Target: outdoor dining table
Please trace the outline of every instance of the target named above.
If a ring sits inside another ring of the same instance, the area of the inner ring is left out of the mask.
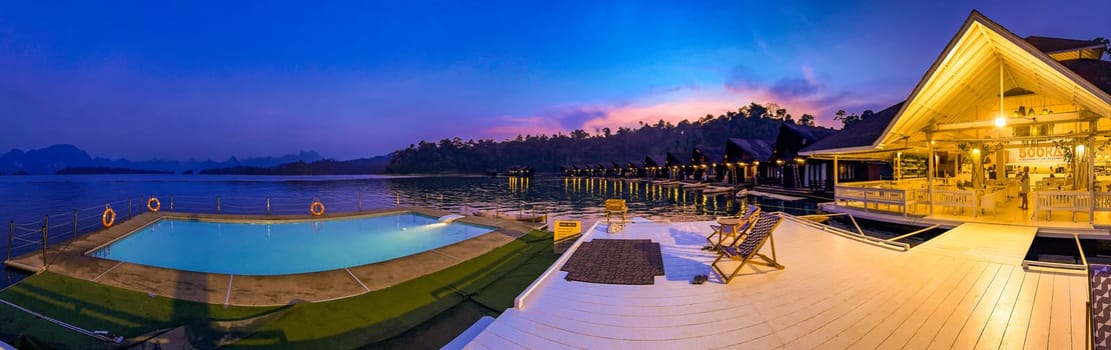
[[[727,226],[731,228],[729,232],[736,234],[740,228],[742,221],[740,218],[719,218],[716,222],[720,225],[719,230],[724,231]],[[717,243],[719,246],[724,238],[723,232],[718,232],[718,241]]]

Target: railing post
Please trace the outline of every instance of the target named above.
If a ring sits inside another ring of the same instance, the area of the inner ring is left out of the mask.
[[[14,220],[10,220],[9,223],[9,232],[7,250],[7,254],[6,261],[11,259],[11,253],[13,241],[14,231]]]
[[[266,214],[268,217],[271,213],[271,198],[268,196],[266,199]]]
[[[47,268],[47,255],[46,257],[48,235],[49,219],[49,215],[44,215],[44,220],[43,225],[41,230],[42,238],[42,254],[43,266],[42,268],[44,272]]]
[[[73,218],[74,224],[73,222],[74,233],[73,238],[70,240],[76,239],[76,238],[78,234],[78,209],[74,209]]]
[[[217,196],[216,198],[217,210],[217,214],[221,214],[222,213],[221,206],[221,200],[220,196]]]

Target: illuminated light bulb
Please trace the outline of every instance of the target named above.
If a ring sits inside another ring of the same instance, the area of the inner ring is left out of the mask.
[[[1000,117],[996,117],[994,123],[996,127],[1002,127],[1006,126],[1006,118],[1002,116],[998,116]]]

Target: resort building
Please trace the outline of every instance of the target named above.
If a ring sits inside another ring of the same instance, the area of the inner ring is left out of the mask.
[[[724,159],[728,165],[730,182],[738,184],[754,184],[758,183],[758,176],[761,163],[767,164],[771,157],[774,146],[773,141],[756,139],[729,138],[726,144]]]
[[[815,143],[798,154],[818,159],[828,159],[836,169],[834,210],[849,210],[936,220],[1023,223],[1080,228],[1111,224],[1111,124],[1111,62],[1101,60],[1108,47],[1106,41],[1030,37],[1022,38],[974,11],[934,62],[906,100],[848,128],[835,137]],[[863,164],[892,163],[893,172],[889,180],[871,181],[880,170]],[[1020,209],[1024,182],[1029,182],[1028,209]],[[858,162],[846,167],[845,161]]]
[[[648,177],[653,178],[669,178],[669,172],[666,164],[666,160],[665,156],[653,155],[648,155],[645,157],[644,166]]]
[[[830,172],[828,162],[820,161],[808,161],[798,155],[801,149],[834,134],[836,130],[818,127],[800,125],[784,121],[781,125],[764,173],[765,179],[764,184],[777,184],[786,189],[811,189],[820,190],[828,173]]]
[[[799,217],[765,208],[731,247],[716,245],[707,234],[715,223],[720,237],[726,225],[742,225],[732,217],[700,222],[597,222],[515,300],[515,306],[457,342],[462,349],[588,348],[691,349],[696,348],[785,349],[1014,348],[1065,349],[1111,349],[1107,317],[1107,266],[1088,265],[1088,259],[1107,259],[1096,250],[1087,258],[1081,245],[1096,245],[1071,235],[1065,245],[1078,251],[1070,271],[1058,266],[1027,266],[1026,258],[1045,227],[1067,227],[1073,233],[1111,222],[1111,155],[1106,148],[1111,138],[1111,62],[1100,61],[1106,42],[1031,37],[1024,40],[974,11],[906,100],[847,127],[837,134],[824,139],[784,125],[778,140],[729,139],[724,156],[730,180],[799,187],[831,181],[837,200],[826,209],[904,221],[931,221],[955,228],[898,249],[891,245],[925,230],[883,239],[820,225],[811,220],[838,214]],[[1022,210],[1016,197],[1028,180],[1030,209]],[[725,271],[717,265],[737,254],[749,257]],[[743,265],[762,251],[764,266]],[[780,147],[793,141],[801,145],[792,150]],[[629,258],[615,258],[616,252],[632,252]]]

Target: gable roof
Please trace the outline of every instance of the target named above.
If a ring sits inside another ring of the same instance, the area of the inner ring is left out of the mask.
[[[718,148],[712,149],[703,149],[702,152],[707,162],[713,164],[720,163],[724,161],[724,149]]]
[[[794,123],[782,122],[783,127],[789,130],[807,141],[806,144],[812,144],[817,141],[834,134],[837,133],[837,130],[813,126],[799,125]]]
[[[666,162],[666,158],[664,156],[656,155],[647,155],[645,159],[645,166],[660,167],[665,166]]]
[[[666,159],[667,165],[671,166],[678,165],[690,165],[690,161],[689,157],[684,156],[671,152],[666,152]]]
[[[858,149],[862,147],[870,148],[891,122],[902,107],[905,100],[882,110],[865,119],[860,120],[851,124],[847,127],[800,150],[799,154],[807,155],[818,153],[836,153]]]
[[[1049,54],[1058,52],[1069,51],[1084,49],[1101,48],[1105,47],[1104,43],[1092,40],[1081,40],[1060,38],[1036,36],[1029,36],[1023,39],[1042,52]]]
[[[773,153],[774,141],[769,140],[755,139],[729,138],[728,142],[753,158],[754,160],[764,162],[768,161]]]
[[[1078,75],[1105,92],[1111,94],[1111,61],[1094,60],[1084,59],[1061,61],[1060,63],[1074,72]]]
[[[1001,89],[999,76],[1005,71],[1009,73],[1006,87],[1036,87],[1036,92],[1086,108],[1097,114],[1111,115],[1111,96],[1032,45],[976,11],[972,11],[969,17],[919,82],[895,118],[873,144],[874,149],[894,148],[901,142],[923,142],[926,134],[921,131],[931,125],[967,121],[985,98],[995,98]],[[990,115],[983,115],[976,121],[991,124]]]

